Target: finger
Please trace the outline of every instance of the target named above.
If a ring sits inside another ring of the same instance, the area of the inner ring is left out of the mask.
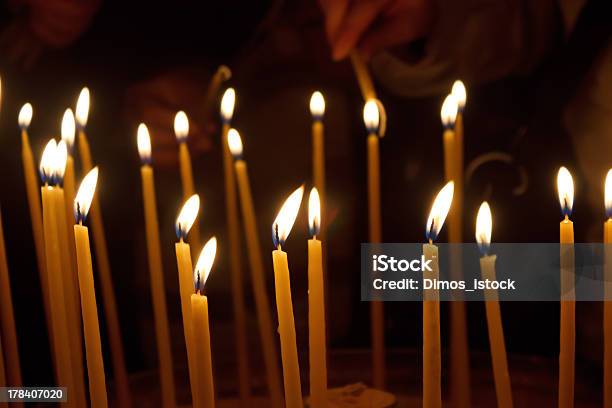
[[[333,49],[333,59],[339,60],[347,56],[352,51],[363,34],[366,30],[375,20],[378,17],[388,0],[362,0],[357,2],[350,8],[344,19],[336,37],[333,41],[332,47]]]
[[[400,14],[395,16],[392,20],[385,20],[374,29],[369,31],[364,35],[359,44],[359,48],[364,58],[368,58],[376,53],[394,46],[407,43],[417,38],[420,34],[421,30],[413,22],[413,20],[409,14]]]
[[[325,17],[325,28],[327,37],[330,44],[337,35],[339,29],[347,10],[349,4],[349,0],[318,0]]]

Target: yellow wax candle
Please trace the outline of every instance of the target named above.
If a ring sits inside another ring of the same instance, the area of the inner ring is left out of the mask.
[[[368,100],[364,106],[363,115],[366,128],[369,134],[367,141],[368,167],[368,194],[369,226],[369,243],[380,243],[382,238],[381,225],[380,192],[380,177],[379,134],[380,116],[378,106],[374,100]],[[384,310],[382,301],[370,301],[371,321],[372,356],[373,376],[373,385],[378,388],[384,388],[385,384]]]
[[[77,223],[73,227],[76,253],[79,287],[81,298],[81,308],[85,345],[91,407],[102,408],[108,407],[104,367],[101,344],[92,265],[88,228],[82,225],[88,213],[95,190],[97,181],[98,171],[97,166],[87,174],[83,180],[77,196],[74,201],[74,210]]]
[[[76,258],[74,246],[74,240],[72,232],[73,226],[72,220],[73,218],[73,202],[75,195],[75,173],[73,155],[72,155],[76,131],[74,115],[71,109],[67,109],[64,114],[61,125],[61,138],[66,145],[68,153],[63,181],[63,190],[64,190],[67,227],[68,248],[73,269],[76,269]],[[78,284],[75,270],[73,282],[74,290],[78,295]],[[79,305],[77,301],[76,305],[77,315],[79,312]]]
[[[510,379],[507,360],[503,329],[497,291],[493,289],[485,290],[485,305],[490,346],[494,375],[497,403],[498,407],[505,408],[511,408],[513,405]],[[492,223],[492,217],[490,208],[487,202],[483,202],[478,212],[476,224],[476,240],[483,255],[480,260],[481,274],[483,280],[487,280],[496,281],[496,273],[495,269],[496,255],[487,255],[491,241]]]
[[[272,226],[274,245],[277,249],[272,252],[278,320],[279,324],[278,331],[280,338],[286,408],[303,408],[299,365],[297,349],[297,343],[290,284],[290,279],[287,255],[281,248],[289,234],[299,210],[303,194],[303,185],[290,195],[279,212]]]
[[[205,245],[198,259],[194,273],[193,280],[195,291],[191,296],[190,300],[191,304],[192,326],[194,345],[194,359],[198,363],[194,364],[195,382],[199,388],[197,398],[194,402],[194,408],[213,408],[215,404],[214,383],[213,378],[208,307],[208,301],[207,296],[203,295],[204,286],[210,273],[216,252],[217,242],[214,236]]]
[[[321,241],[316,238],[321,224],[321,208],[318,191],[315,186],[311,191],[309,199],[309,228],[312,239],[308,240],[308,303],[309,311],[308,316],[309,338],[310,386],[310,407],[327,407],[327,379],[326,344],[325,300],[322,247]]]
[[[572,176],[565,167],[561,167],[558,174],[557,183],[559,198],[564,218],[560,225],[560,279],[561,283],[560,322],[559,384],[559,407],[574,407],[574,375],[575,353],[575,309],[574,278],[574,235],[573,224],[569,218],[573,206],[574,188]]]
[[[604,313],[604,408],[612,408],[612,168],[607,174],[605,184],[605,206],[607,219],[604,224],[604,288],[605,292]]]
[[[93,200],[89,216],[93,234],[95,257],[98,271],[107,328],[113,372],[117,393],[117,398],[120,406],[125,407],[131,406],[131,399],[120,328],[113,285],[108,252],[101,209],[96,195]],[[80,93],[75,111],[75,116],[79,139],[79,151],[83,172],[89,172],[93,167],[93,163],[89,144],[85,130],[88,118],[90,101],[90,92],[85,86]]]
[[[350,55],[351,62],[353,66],[353,69],[357,78],[358,82],[364,101],[368,101],[370,99],[375,99],[377,98],[376,94],[370,74],[366,65],[358,51],[353,51]]]
[[[184,111],[178,111],[174,120],[174,129],[177,140],[179,144],[179,159],[181,180],[183,191],[183,200],[186,200],[196,193],[194,183],[192,165],[189,150],[187,144],[187,139],[189,131],[189,124],[187,116]],[[200,247],[200,236],[198,223],[196,222],[193,226],[190,235],[190,240],[195,249]]]
[[[141,171],[141,179],[142,183],[148,260],[150,274],[151,290],[158,355],[162,400],[162,407],[172,407],[176,405],[171,345],[169,331],[163,270],[157,213],[153,170],[150,164],[151,160],[151,143],[148,129],[144,124],[140,124],[137,133],[137,141],[139,153],[142,162]]]
[[[442,404],[441,399],[441,354],[439,294],[437,288],[427,289],[423,288],[423,408],[440,408]],[[454,183],[450,180],[437,195],[432,206],[426,225],[426,233],[429,244],[423,245],[423,254],[426,260],[431,260],[431,271],[423,271],[423,286],[426,279],[432,280],[439,278],[439,265],[438,248],[433,243],[442,227],[452,203]]]
[[[241,248],[240,241],[240,228],[238,216],[238,207],[234,166],[232,157],[227,140],[227,135],[229,131],[235,104],[235,92],[233,88],[228,88],[224,93],[221,103],[221,118],[223,122],[222,135],[222,142],[225,183],[226,213],[227,230],[229,247],[228,255],[229,259],[233,309],[235,317],[234,322],[236,348],[238,367],[238,378],[239,394],[242,405],[249,405],[250,392],[250,382],[248,358],[248,344],[246,312],[244,300],[244,296]]]
[[[250,187],[246,163],[242,158],[243,145],[239,133],[234,129],[229,129],[227,140],[231,152],[235,160],[236,179],[240,198],[252,281],[257,315],[267,377],[269,393],[274,407],[282,407],[282,393],[280,387],[280,376],[277,363],[278,357],[270,313],[271,310],[265,283],[264,269],[257,229],[255,214]]]
[[[321,92],[317,91],[312,94],[310,101],[310,109],[313,120],[312,125],[312,156],[313,178],[313,183],[319,193],[323,208],[325,208],[325,157],[324,134],[324,128],[322,120],[325,112],[325,101]],[[324,229],[321,225],[321,236],[324,237]]]
[[[198,195],[193,195],[184,204],[177,218],[175,228],[179,241],[175,245],[175,250],[177,263],[180,297],[185,341],[188,360],[188,365],[192,395],[192,399],[196,402],[199,386],[196,381],[194,370],[195,358],[193,348],[193,338],[190,299],[193,289],[192,273],[193,269],[190,249],[190,245],[185,240],[196,219],[199,209],[200,201]]]

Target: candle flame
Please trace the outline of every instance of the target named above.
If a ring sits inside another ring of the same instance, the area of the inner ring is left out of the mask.
[[[227,142],[231,153],[235,159],[239,159],[242,155],[243,150],[243,146],[240,134],[236,129],[232,128],[228,131],[227,138]]]
[[[18,116],[18,123],[20,127],[22,130],[26,130],[29,126],[31,122],[33,115],[33,108],[31,104],[29,103],[25,103],[20,110]]]
[[[309,232],[311,236],[315,237],[320,232],[321,218],[321,210],[320,199],[318,191],[314,186],[309,195],[308,219],[309,221]]]
[[[442,123],[445,128],[451,128],[454,126],[458,110],[458,101],[455,95],[451,93],[445,99],[442,105],[441,110],[441,117]]]
[[[305,186],[302,185],[291,194],[286,200],[278,213],[276,218],[272,226],[272,233],[274,246],[279,247],[284,244],[292,228],[298,213],[301,203]]]
[[[217,248],[217,241],[216,237],[212,237],[205,244],[198,258],[194,272],[194,287],[196,292],[202,292],[205,284],[209,276],[215,259]]]
[[[87,125],[90,103],[90,93],[88,88],[84,87],[81,91],[78,98],[75,111],[76,121],[77,126],[82,129]]]
[[[605,201],[606,215],[608,219],[612,219],[612,169],[610,169],[607,174],[605,184]]]
[[[143,163],[149,164],[151,160],[151,142],[149,132],[147,127],[144,123],[140,123],[137,130],[137,143],[139,155]]]
[[[176,233],[178,238],[182,240],[185,239],[189,231],[193,225],[197,216],[199,211],[200,201],[198,194],[194,194],[185,202],[177,218],[175,226]]]
[[[75,138],[75,134],[76,128],[74,115],[71,109],[69,107],[64,113],[62,120],[61,127],[61,138],[66,144],[69,150],[71,150],[73,146]]]
[[[96,189],[98,176],[98,167],[96,166],[84,177],[80,185],[74,201],[74,215],[77,223],[82,223],[86,218],[90,209],[94,194]]]
[[[43,183],[54,185],[61,183],[64,175],[67,157],[67,150],[65,142],[61,140],[58,144],[53,138],[46,145],[42,155],[39,169]]]
[[[182,143],[186,141],[189,131],[189,123],[187,115],[184,111],[180,111],[176,113],[174,120],[174,130],[178,143]]]
[[[229,123],[232,119],[235,105],[236,94],[234,89],[230,87],[224,93],[221,101],[221,105],[220,110],[222,119],[225,123]]]
[[[453,84],[451,91],[451,94],[453,94],[457,100],[459,112],[462,112],[465,106],[466,102],[466,90],[465,86],[461,80],[456,80]]]
[[[365,103],[363,111],[363,118],[365,126],[369,133],[377,133],[379,128],[380,116],[378,105],[375,99],[370,99]]]
[[[574,184],[573,179],[570,173],[567,168],[561,167],[558,172],[557,181],[557,186],[560,205],[561,205],[562,213],[565,217],[569,217],[571,214],[573,206],[574,194]]]
[[[478,212],[477,216],[476,225],[476,231],[475,236],[480,250],[483,255],[487,254],[490,247],[492,231],[492,216],[490,206],[485,200],[481,205]]]
[[[321,120],[325,112],[325,101],[323,96],[320,91],[315,91],[312,95],[310,99],[310,110],[311,114],[315,120]]]
[[[434,241],[436,238],[442,227],[450,209],[452,202],[454,190],[454,181],[449,181],[437,195],[432,206],[427,222],[426,229],[426,236],[429,241]]]
[[[55,162],[55,166],[54,171],[59,183],[63,181],[66,165],[68,155],[68,151],[66,143],[63,139],[57,145],[56,151]]]

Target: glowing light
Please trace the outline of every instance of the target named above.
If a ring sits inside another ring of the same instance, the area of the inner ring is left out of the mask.
[[[140,123],[137,130],[137,143],[139,155],[143,163],[150,163],[151,159],[151,142],[149,132],[147,127],[144,123]]]
[[[178,238],[182,240],[185,239],[189,231],[193,225],[197,216],[199,211],[200,201],[198,194],[194,194],[185,202],[177,218],[175,226],[176,233]]]
[[[364,106],[363,113],[363,118],[366,129],[371,133],[377,133],[379,125],[380,119],[379,109],[376,100],[371,99],[366,102]]]
[[[228,132],[227,137],[227,141],[230,151],[234,158],[239,159],[242,155],[243,150],[243,146],[239,132],[236,129],[232,128]]]
[[[574,194],[574,184],[573,179],[570,173],[567,168],[561,167],[558,172],[557,181],[557,186],[560,205],[561,205],[562,213],[565,217],[569,217],[571,214],[573,206]]]
[[[69,152],[72,148],[74,143],[75,137],[76,128],[74,115],[71,109],[69,107],[64,113],[62,120],[61,127],[61,138],[67,145]]]
[[[450,93],[445,99],[442,105],[441,110],[441,117],[442,123],[445,128],[451,128],[454,126],[458,110],[458,102],[456,96]]]
[[[310,235],[314,237],[320,232],[321,219],[321,212],[320,199],[319,194],[317,189],[313,187],[309,195],[308,217],[309,223],[309,231]]]
[[[605,203],[606,215],[608,219],[612,219],[612,169],[610,169],[607,174],[605,184]]]
[[[221,102],[221,107],[220,109],[221,113],[221,117],[225,123],[230,122],[233,116],[234,109],[236,96],[234,88],[228,88],[224,93]]]
[[[68,151],[66,143],[63,139],[57,145],[55,159],[54,174],[60,183],[63,179],[68,155]]]
[[[47,144],[44,149],[41,158],[39,169],[41,177],[43,183],[53,183],[54,168],[55,158],[57,148],[57,144],[55,139],[51,139]]]
[[[96,189],[98,176],[98,167],[94,167],[83,179],[80,185],[74,201],[74,213],[76,222],[79,223],[83,222],[86,218],[90,209],[94,194]]]
[[[189,131],[189,123],[187,115],[184,111],[180,111],[175,115],[174,122],[174,129],[175,135],[179,143],[186,141]]]
[[[201,292],[209,276],[215,259],[217,247],[217,241],[216,237],[211,237],[204,246],[198,258],[194,272],[194,287],[196,292]]]
[[[465,106],[466,102],[467,95],[466,94],[466,90],[465,86],[461,80],[456,80],[453,84],[451,94],[454,95],[457,101],[459,112],[462,112]]]
[[[22,130],[26,130],[29,126],[31,122],[33,115],[33,108],[31,104],[29,103],[25,103],[20,110],[18,116],[18,123],[20,127]]]
[[[435,240],[442,227],[450,209],[452,202],[454,190],[454,182],[450,180],[437,195],[432,206],[427,222],[426,229],[426,235],[428,240],[433,241]]]
[[[325,112],[325,101],[323,96],[321,92],[315,91],[312,95],[310,99],[310,110],[311,114],[315,119],[320,120],[323,116]]]
[[[279,212],[272,226],[273,243],[276,248],[284,244],[292,228],[298,213],[302,199],[304,190],[304,186],[301,186],[293,192],[286,200]]]
[[[76,107],[75,111],[76,121],[77,126],[82,129],[87,125],[90,103],[90,93],[88,88],[84,87],[81,91],[78,98]]]
[[[477,215],[476,226],[476,240],[482,254],[485,255],[487,254],[490,247],[492,231],[492,216],[489,204],[486,201],[481,204]]]

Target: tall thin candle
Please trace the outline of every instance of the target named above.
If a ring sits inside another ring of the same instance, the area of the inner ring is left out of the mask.
[[[372,79],[367,66],[365,62],[362,57],[356,49],[350,55],[351,62],[363,97],[364,101],[377,98]]]

